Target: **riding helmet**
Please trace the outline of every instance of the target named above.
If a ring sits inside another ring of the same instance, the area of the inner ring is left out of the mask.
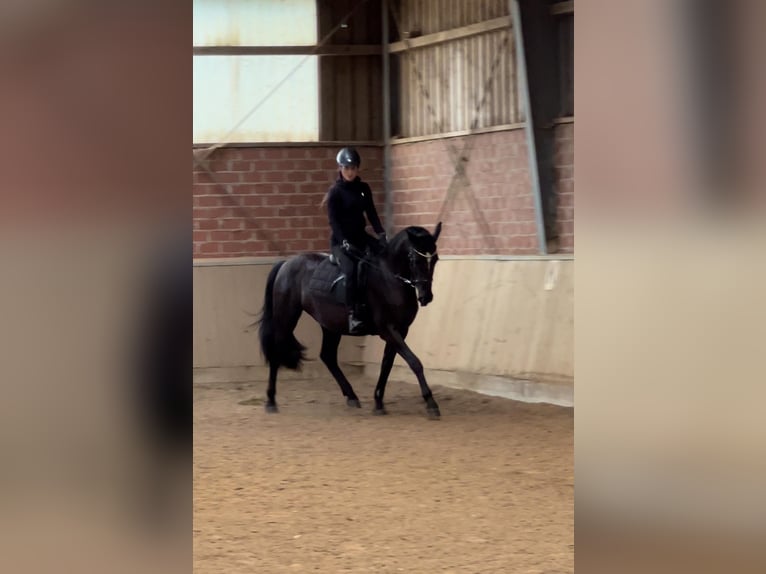
[[[354,166],[359,167],[361,162],[360,156],[356,149],[352,147],[343,147],[338,153],[336,157],[337,164],[341,166]]]

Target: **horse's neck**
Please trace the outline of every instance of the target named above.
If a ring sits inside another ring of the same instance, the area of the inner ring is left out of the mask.
[[[387,259],[387,264],[390,270],[395,274],[409,279],[410,273],[409,258],[409,246],[405,241],[399,244],[394,246],[396,248],[391,250]]]

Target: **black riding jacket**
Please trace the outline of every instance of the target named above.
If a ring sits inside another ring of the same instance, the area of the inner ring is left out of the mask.
[[[365,230],[366,225],[365,214],[376,233],[385,233],[374,205],[370,187],[357,176],[353,181],[347,182],[340,176],[329,192],[327,206],[330,225],[332,230],[331,245],[336,246],[341,245],[345,239],[353,246],[362,249],[368,245],[370,237]]]

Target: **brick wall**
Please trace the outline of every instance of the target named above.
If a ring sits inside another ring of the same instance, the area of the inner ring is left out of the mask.
[[[441,212],[444,227],[440,241],[441,253],[458,255],[485,254],[505,255],[538,253],[534,203],[529,177],[524,131],[520,129],[440,140],[392,145],[392,186],[394,197],[394,221],[396,230],[411,224],[433,229]],[[305,251],[328,251],[330,232],[326,212],[319,204],[336,175],[335,155],[338,147],[315,146],[281,147],[224,148],[216,151],[210,161],[216,180],[231,187],[230,195],[195,164],[193,176],[194,257],[282,256]],[[573,124],[556,125],[555,159],[556,185],[559,196],[557,210],[558,252],[573,252]],[[362,156],[362,177],[371,185],[380,216],[384,220],[385,204],[383,190],[382,147],[359,148]],[[463,164],[470,185],[459,184],[450,195],[448,191],[455,170],[446,145],[452,145],[468,159]]]
[[[533,254],[539,252],[536,232],[534,202],[530,183],[524,131],[520,129],[438,140],[394,145],[392,153],[392,175],[394,195],[394,221],[398,229],[407,225],[420,225],[432,229],[441,213],[444,226],[440,240],[440,252],[447,254]],[[448,191],[455,169],[446,145],[455,146],[467,158],[463,164],[470,185],[459,184],[451,195]]]
[[[216,181],[231,187],[229,194],[195,163],[193,173],[193,256],[197,258],[255,256],[279,256],[308,251],[328,251],[330,232],[325,209],[320,206],[321,200],[338,173],[335,161],[336,147],[301,146],[287,147],[221,148],[210,157],[210,165]],[[382,179],[382,148],[359,148],[362,159],[361,176],[371,185],[380,215],[384,219],[384,203]]]
[[[574,249],[574,123],[556,125],[555,130],[555,152],[554,163],[556,187],[558,195],[557,212],[557,228],[559,235],[558,251],[564,253],[572,253]]]

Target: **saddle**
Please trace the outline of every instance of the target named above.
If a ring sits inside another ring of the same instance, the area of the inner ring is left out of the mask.
[[[316,294],[331,298],[342,305],[346,304],[346,277],[342,272],[334,255],[330,254],[321,262],[309,280],[309,290]],[[359,295],[360,303],[364,303],[366,298],[366,283],[367,275],[366,270],[370,255],[366,254],[357,266],[357,288]]]

